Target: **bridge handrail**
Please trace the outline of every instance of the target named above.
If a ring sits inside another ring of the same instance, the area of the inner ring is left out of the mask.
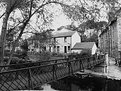
[[[32,64],[37,63],[35,64],[40,63],[52,62],[56,61],[69,59],[67,58],[64,58],[60,59],[54,59],[45,61],[35,62],[23,63],[17,64],[13,64],[0,66],[1,67],[7,67],[14,66],[18,66],[23,65]]]
[[[42,68],[44,67],[56,65],[67,63],[69,63],[73,62],[77,60],[78,62],[78,60],[82,60],[85,59],[83,60],[90,58],[95,58],[93,57],[85,57],[87,58],[74,59],[68,60],[66,57],[67,61],[58,63],[54,63],[42,65],[36,66],[27,67],[18,69],[8,70],[4,72],[0,72],[0,74],[4,73],[13,72],[24,70],[32,69],[37,68],[43,67]],[[46,61],[49,62],[51,61]],[[62,59],[61,58],[61,60],[62,60]],[[53,61],[54,61],[54,60],[53,59]],[[43,62],[44,62],[44,61],[43,60]],[[41,63],[41,62],[40,61],[40,63]],[[10,66],[10,65],[9,64],[9,66]],[[7,67],[7,66],[6,65],[6,67]]]
[[[27,64],[30,65],[28,64],[40,63],[52,62],[62,60],[68,60],[68,58],[64,58],[60,59],[54,59],[45,61],[35,62],[26,63],[14,64],[7,65],[1,66],[0,67],[7,67],[14,66],[27,65]],[[85,58],[80,58],[83,59]]]
[[[17,66],[23,66],[27,65],[27,67],[21,67],[23,68],[32,67],[36,67],[36,64],[39,64],[52,62],[53,64],[53,62],[56,63],[57,63],[61,60],[66,60],[66,61],[70,60],[74,60],[75,59],[63,58],[61,59],[54,59],[45,61],[37,62],[26,63],[16,64],[12,64],[8,65],[0,66],[0,68],[12,67]],[[93,57],[89,57],[79,58],[77,59],[80,60],[91,58],[96,58],[94,56]],[[33,64],[35,66],[30,66]],[[61,63],[62,63],[62,62],[61,61]],[[41,64],[41,66],[42,66],[42,65]],[[21,68],[20,67],[20,69],[21,69]]]
[[[45,65],[35,66],[23,68],[19,69],[9,70],[4,72],[0,72],[0,74],[5,73],[14,72],[18,71],[31,69],[43,67],[51,66],[60,64],[69,63],[77,60],[79,59],[75,59],[75,60],[68,61],[59,63],[54,63]]]

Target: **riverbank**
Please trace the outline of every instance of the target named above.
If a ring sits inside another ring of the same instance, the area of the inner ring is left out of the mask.
[[[93,73],[94,71],[94,75],[96,72],[96,75],[102,75],[104,77],[108,78],[108,79],[121,80],[121,67],[117,66],[116,64],[115,66],[115,62],[114,58],[110,58],[109,56],[109,65],[106,65],[105,63],[101,65],[100,66],[95,68],[95,69],[92,70]],[[91,73],[91,72],[90,71],[90,73]]]

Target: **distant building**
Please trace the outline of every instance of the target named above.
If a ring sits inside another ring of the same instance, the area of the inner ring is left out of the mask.
[[[64,53],[70,53],[71,52],[71,48],[73,48],[73,47],[77,42],[81,42],[81,38],[79,33],[76,31],[70,31],[66,32],[60,32],[53,35],[52,40],[54,41],[55,45],[53,46],[51,46],[51,52]]]
[[[105,28],[99,36],[99,44],[100,48],[104,53],[107,52],[109,53],[109,56],[114,57],[120,57],[121,47],[121,17],[118,16],[118,17],[112,20],[106,28],[106,30]]]
[[[76,43],[72,49],[72,52],[81,53],[82,51],[86,51],[91,53],[91,55],[94,55],[97,51],[97,47],[95,43],[96,42],[79,42],[81,43]]]
[[[101,51],[104,53],[108,52],[110,56],[111,53],[111,49],[110,51],[111,47],[111,43],[109,42],[111,42],[111,38],[110,34],[109,27],[106,27],[101,33],[99,36],[98,41],[98,45]]]

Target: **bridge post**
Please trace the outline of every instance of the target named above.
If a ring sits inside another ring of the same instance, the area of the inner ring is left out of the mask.
[[[68,69],[68,74],[72,73],[71,72],[71,68],[70,65],[71,67],[69,60],[70,59],[67,59]]]
[[[84,71],[84,69],[82,59],[80,59],[80,70]]]
[[[99,64],[98,63],[97,56],[95,54],[94,57],[95,65]]]
[[[29,90],[33,89],[31,77],[31,69],[29,67],[28,72],[28,88]]]
[[[91,59],[92,65],[91,64],[92,70],[94,68],[95,64],[95,59],[94,61],[92,56],[90,59]]]
[[[105,56],[106,63],[107,67],[109,65],[109,61],[108,54],[107,52]]]
[[[57,65],[55,63],[53,66],[52,72],[53,70],[53,80],[55,80],[57,76],[56,73],[56,69]],[[54,62],[57,63],[57,62],[58,61]]]
[[[87,58],[87,70],[89,67],[89,58]]]
[[[55,74],[54,76],[55,72],[55,66],[53,64],[53,70],[52,68],[53,74],[53,81],[55,78]]]

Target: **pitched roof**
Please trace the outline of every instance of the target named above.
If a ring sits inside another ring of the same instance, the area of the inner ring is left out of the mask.
[[[92,49],[92,48],[95,43],[96,42],[82,42],[80,43],[76,43],[72,49],[72,50],[75,49]]]
[[[53,37],[68,37],[73,35],[76,31],[69,31],[67,32],[63,32],[54,34]]]

